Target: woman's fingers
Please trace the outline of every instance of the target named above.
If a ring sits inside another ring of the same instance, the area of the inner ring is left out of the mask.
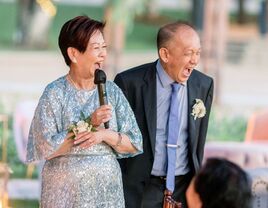
[[[102,119],[102,123],[104,123],[110,120],[111,118],[111,116],[108,116]]]
[[[112,106],[110,105],[103,105],[101,106],[100,106],[97,110],[93,112],[91,119],[91,121],[94,126],[98,126],[103,123],[111,119],[112,115]]]
[[[106,105],[101,105],[98,109],[108,110],[112,110],[112,106],[108,104]]]
[[[92,135],[91,132],[81,132],[83,133],[79,133],[75,138],[74,144],[76,144],[76,145],[86,141],[86,140],[90,139]]]
[[[94,145],[94,141],[88,140],[84,142],[79,145],[79,147],[83,148],[84,149],[88,148]]]
[[[92,146],[102,142],[102,139],[101,134],[100,134],[97,132],[86,132],[88,133],[84,135],[73,143],[77,144],[79,147],[84,148],[88,148]]]
[[[74,143],[75,145],[79,145],[80,147],[91,146],[95,144],[95,139],[96,141],[95,137],[92,132],[82,132],[84,133],[80,133],[75,139]]]

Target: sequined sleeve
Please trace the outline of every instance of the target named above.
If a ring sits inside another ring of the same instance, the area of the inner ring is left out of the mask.
[[[115,110],[117,126],[118,127],[118,131],[128,136],[132,144],[137,150],[137,152],[133,154],[129,153],[125,154],[117,153],[116,154],[118,158],[132,157],[139,154],[143,153],[142,136],[138,126],[133,112],[127,100],[119,87],[118,87],[112,82],[107,83],[112,85],[112,87],[108,87],[108,89],[114,89],[114,93],[113,93],[115,100],[114,106]]]
[[[59,99],[59,90],[48,86],[45,90],[39,101],[38,105],[35,111],[34,118],[33,118],[29,134],[27,149],[27,162],[32,162],[45,159],[47,157],[55,151],[63,141],[67,134],[67,131],[65,130],[62,131],[61,120],[61,113],[62,111],[61,106],[61,102]]]

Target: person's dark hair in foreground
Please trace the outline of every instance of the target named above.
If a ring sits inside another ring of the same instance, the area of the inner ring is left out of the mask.
[[[251,208],[251,183],[249,178],[245,171],[243,170],[237,165],[225,159],[211,158],[206,161],[205,165],[201,168],[199,172],[192,181],[187,191],[187,202],[189,208]]]

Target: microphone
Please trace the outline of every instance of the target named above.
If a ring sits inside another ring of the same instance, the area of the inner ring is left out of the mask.
[[[106,90],[106,75],[104,71],[100,69],[96,69],[95,71],[94,78],[94,84],[96,84],[98,89],[99,99],[100,105],[104,105],[108,104]],[[105,129],[108,129],[109,127],[109,123],[108,121],[104,123]]]

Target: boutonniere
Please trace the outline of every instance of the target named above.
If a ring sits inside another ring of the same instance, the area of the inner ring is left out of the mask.
[[[192,108],[192,112],[191,115],[194,116],[194,120],[198,119],[196,118],[201,118],[205,116],[206,112],[206,109],[204,104],[202,100],[200,99],[195,99],[195,103],[196,102],[193,106]]]

